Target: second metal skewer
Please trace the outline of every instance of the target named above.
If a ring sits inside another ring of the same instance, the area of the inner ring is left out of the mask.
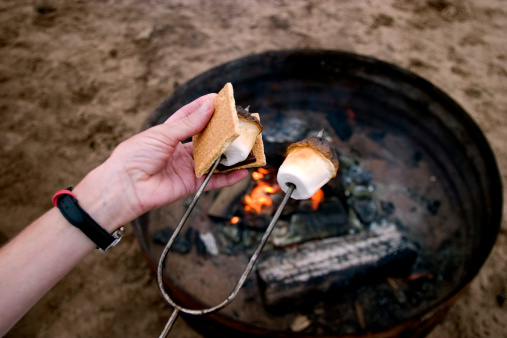
[[[181,312],[192,315],[201,315],[213,313],[227,306],[236,296],[248,277],[258,259],[274,228],[276,223],[296,186],[289,182],[289,187],[282,201],[274,215],[263,236],[239,280],[231,294],[222,302],[215,306],[198,310],[185,308],[175,303],[165,290],[163,282],[163,270],[168,253],[174,242],[190,215],[217,167],[219,165],[221,158],[219,158],[212,167],[196,193],[192,201],[185,212],[171,237],[165,247],[160,258],[157,271],[157,279],[159,288],[166,302],[171,305],[174,309],[162,332],[159,337],[162,338],[167,336],[178,316],[179,312]]]

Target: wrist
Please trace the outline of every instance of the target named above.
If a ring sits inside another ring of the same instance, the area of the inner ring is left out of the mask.
[[[127,208],[126,195],[122,189],[121,177],[112,173],[107,174],[107,169],[102,165],[92,171],[80,182],[74,187],[73,192],[81,208],[85,210],[98,224],[108,232],[111,233],[131,220],[131,215],[132,211]]]

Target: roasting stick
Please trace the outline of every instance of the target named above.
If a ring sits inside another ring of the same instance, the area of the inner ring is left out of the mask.
[[[177,318],[180,312],[192,315],[201,315],[213,313],[223,308],[232,302],[245,282],[248,276],[252,270],[271,234],[284,208],[291,196],[295,188],[294,184],[288,182],[288,189],[281,203],[273,217],[270,223],[238,282],[231,294],[221,303],[213,307],[198,310],[185,308],[175,303],[165,290],[163,282],[163,270],[168,253],[179,233],[187,220],[214,172],[220,162],[220,157],[213,165],[205,179],[202,183],[167,244],[163,251],[158,265],[157,274],[158,286],[166,302],[171,305],[174,309],[159,338],[166,337]]]

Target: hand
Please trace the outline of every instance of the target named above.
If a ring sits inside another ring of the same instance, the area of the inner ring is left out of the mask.
[[[111,231],[152,209],[168,204],[197,191],[204,178],[196,178],[194,171],[193,150],[191,141],[184,144],[180,142],[203,130],[214,112],[212,100],[217,94],[208,94],[181,108],[164,123],[153,127],[121,143],[114,151],[108,160],[89,174],[75,187],[74,192],[81,206],[103,227]],[[214,174],[206,189],[212,189],[233,185],[247,176],[248,171],[244,169],[222,174]]]
[[[97,223],[110,232],[154,208],[170,203],[196,191],[205,177],[197,179],[194,173],[194,167],[192,143],[181,144],[182,141],[200,132],[207,124],[213,113],[212,100],[216,94],[211,94],[202,97],[180,109],[163,124],[151,128],[121,143],[113,152],[109,159],[92,171],[75,187],[73,192],[79,203]],[[58,281],[96,247],[79,229],[70,225],[57,208],[53,208],[31,224],[12,240],[0,249],[0,336],[6,333],[16,321]],[[234,184],[246,177],[248,171],[244,169],[222,174],[214,174],[206,189],[218,188]]]

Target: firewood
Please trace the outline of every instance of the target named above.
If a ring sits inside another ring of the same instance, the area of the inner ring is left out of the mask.
[[[361,233],[312,241],[284,250],[274,250],[264,253],[257,267],[257,274],[265,305],[269,308],[297,304],[309,294],[322,294],[333,288],[348,285],[361,276],[369,278],[373,276],[407,274],[415,260],[417,253],[415,245],[403,236],[395,225],[389,224],[370,231],[365,231]]]

